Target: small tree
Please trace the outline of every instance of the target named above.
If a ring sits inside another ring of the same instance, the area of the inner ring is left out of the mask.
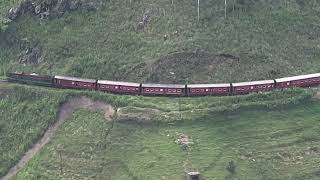
[[[226,169],[229,173],[234,174],[235,174],[236,170],[236,166],[234,162],[234,161],[231,160],[226,167]]]

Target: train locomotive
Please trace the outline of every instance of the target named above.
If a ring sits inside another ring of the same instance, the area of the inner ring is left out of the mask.
[[[58,88],[77,89],[97,91],[118,94],[153,96],[205,96],[210,95],[217,96],[240,95],[256,92],[271,91],[275,89],[283,89],[297,87],[311,87],[320,85],[320,73],[311,74],[296,76],[282,78],[271,80],[245,82],[218,84],[162,84],[142,83],[138,83],[117,81],[86,79],[74,77],[60,76],[40,76],[34,73],[30,74],[22,73],[8,73],[8,81],[13,82],[36,85],[54,87]]]

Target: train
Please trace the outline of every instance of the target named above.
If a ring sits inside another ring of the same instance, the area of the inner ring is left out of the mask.
[[[23,72],[21,73],[16,72],[7,74],[8,81],[12,82],[37,85],[51,87],[73,89],[78,89],[104,92],[108,93],[133,95],[152,96],[185,96],[189,97],[200,96],[221,96],[242,95],[257,92],[271,91],[275,89],[284,89],[298,87],[312,87],[320,85],[320,73],[302,75],[268,80],[244,82],[215,84],[164,84],[142,83],[115,81],[105,80],[87,79],[75,77],[61,76],[41,76],[35,73],[28,74]]]

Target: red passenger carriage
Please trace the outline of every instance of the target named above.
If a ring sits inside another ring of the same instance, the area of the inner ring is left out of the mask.
[[[231,84],[189,84],[191,85],[187,85],[187,95],[190,96],[196,96],[213,95],[230,95],[231,93]]]
[[[247,94],[253,92],[266,91],[270,91],[274,89],[274,80],[264,80],[262,81],[258,81],[246,82],[236,83],[232,83],[232,90],[234,95]]]
[[[179,96],[183,96],[185,95],[186,85],[182,85],[166,84],[142,84],[141,89],[141,94],[144,95],[164,95]]]
[[[96,80],[90,79],[85,79],[72,77],[60,76],[54,76],[54,82],[57,87],[67,88],[80,89],[84,89],[95,90],[96,88]]]
[[[140,85],[141,84],[137,83],[124,82],[116,81],[98,80],[97,85],[97,89],[100,91],[115,93],[128,94],[140,94]]]
[[[297,76],[283,78],[275,79],[276,83],[276,88],[280,88],[280,89],[284,88],[297,87],[307,87],[316,86],[320,84],[320,73],[315,73],[317,74],[312,74]]]

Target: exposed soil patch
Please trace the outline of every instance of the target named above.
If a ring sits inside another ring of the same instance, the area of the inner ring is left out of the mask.
[[[58,119],[55,124],[54,124],[50,127],[48,129],[44,135],[33,147],[29,149],[16,165],[10,169],[6,176],[0,179],[2,180],[6,180],[10,178],[19,172],[32,158],[36,153],[40,151],[42,147],[43,147],[48,143],[55,133],[58,128],[65,122],[65,120],[69,118],[75,110],[80,109],[84,109],[95,112],[96,111],[104,111],[106,120],[111,120],[112,117],[115,111],[114,110],[112,106],[99,101],[94,101],[88,98],[84,97],[79,97],[81,98],[73,98],[69,99],[66,103],[63,104],[59,111],[58,118]]]
[[[144,81],[155,83],[200,83],[213,83],[213,80],[218,81],[222,78],[231,79],[228,77],[220,77],[222,73],[225,76],[231,76],[230,69],[235,69],[240,62],[240,58],[234,55],[228,54],[221,54],[217,55],[201,50],[196,50],[192,51],[186,51],[173,53],[163,57],[159,59],[152,64],[142,64],[132,69],[131,73],[134,73],[141,78],[143,74],[145,78]],[[124,76],[131,77],[130,73]]]
[[[219,73],[223,72],[225,70],[229,70],[233,68],[231,67],[236,67],[240,59],[232,55],[225,55],[227,54],[220,55],[216,55],[201,51],[199,52],[195,51],[193,52],[181,52],[172,54],[167,56],[160,59],[153,65],[151,75],[149,79],[150,81],[162,83],[200,83],[198,82],[207,83],[212,83],[213,79],[217,79]],[[227,71],[225,74],[228,75]]]
[[[148,108],[127,107],[126,107],[124,108],[119,108],[117,114],[117,121],[120,122],[130,121],[137,122],[151,122],[152,119],[157,116],[160,112],[159,110]]]

